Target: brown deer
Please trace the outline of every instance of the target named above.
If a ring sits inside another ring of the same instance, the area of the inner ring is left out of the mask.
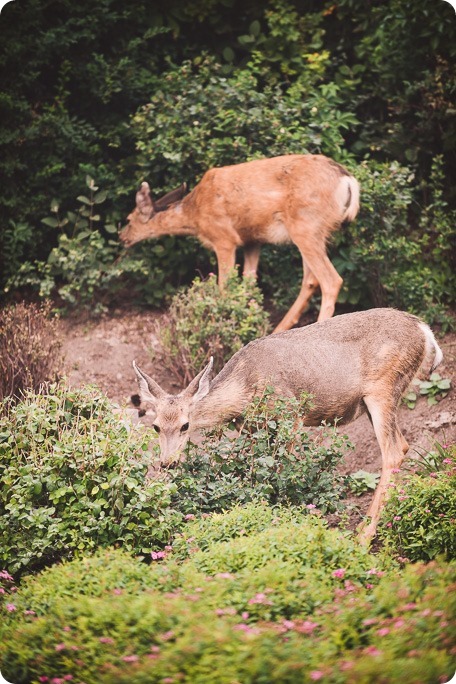
[[[212,169],[206,172],[199,184],[184,198],[185,184],[157,201],[153,201],[148,183],[143,182],[136,196],[136,207],[128,217],[128,224],[119,234],[121,241],[128,247],[144,239],[166,235],[184,235],[197,237],[204,246],[215,251],[218,264],[219,285],[222,289],[230,270],[235,267],[236,248],[244,248],[244,274],[256,275],[262,243],[280,243],[293,242],[301,253],[303,264],[303,280],[298,297],[274,332],[286,330],[295,325],[317,287],[321,287],[322,299],[318,321],[325,320],[333,315],[337,298],[343,281],[327,256],[326,243],[331,234],[345,221],[351,221],[356,217],[359,207],[359,183],[345,168],[327,157],[319,155],[289,155]]]
[[[366,542],[374,536],[381,506],[387,492],[392,470],[399,467],[409,447],[397,424],[397,409],[401,397],[414,377],[422,370],[429,373],[442,361],[442,353],[429,327],[414,316],[392,309],[383,308],[337,316],[333,319],[261,338],[251,342],[236,353],[214,379],[210,380],[212,361],[195,377],[186,389],[176,395],[168,394],[133,362],[142,399],[151,405],[154,429],[158,432],[162,465],[170,465],[177,461],[190,435],[196,431],[224,423],[241,414],[248,404],[270,384],[279,396],[299,397],[304,391],[311,395],[312,403],[303,418],[304,425],[317,426],[323,421],[349,423],[364,412],[368,413],[381,450],[382,474],[368,512],[370,522],[366,522],[361,537]]]

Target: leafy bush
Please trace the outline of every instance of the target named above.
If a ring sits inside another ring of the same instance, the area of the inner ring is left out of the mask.
[[[428,190],[429,198],[420,220],[422,225],[418,227],[412,213],[415,198],[412,183],[414,175],[410,168],[400,166],[396,163],[387,164],[363,163],[353,171],[361,184],[362,192],[361,209],[357,220],[335,235],[334,264],[345,280],[339,301],[366,306],[394,306],[420,315],[430,322],[437,321],[450,328],[452,322],[446,311],[454,297],[456,290],[456,283],[451,263],[452,239],[449,224],[454,225],[454,219],[447,215],[448,209],[442,198],[443,179],[440,159],[436,159]]]
[[[62,558],[70,558],[101,546],[118,544],[137,551],[150,549],[153,544],[166,543],[182,516],[169,507],[174,485],[161,482],[146,482],[148,466],[144,438],[114,414],[114,408],[106,398],[94,389],[70,391],[52,385],[40,396],[27,391],[22,402],[8,408],[8,414],[0,419],[0,533],[2,537],[0,559],[10,571],[31,571]]]
[[[240,279],[234,271],[230,276],[222,294],[219,289],[216,276],[211,274],[207,280],[195,279],[191,287],[173,297],[165,320],[161,321],[157,331],[162,346],[161,363],[183,383],[192,379],[209,360],[210,356],[214,356],[214,366],[218,371],[230,357],[245,344],[268,333],[270,329],[267,313],[262,308],[262,295],[253,278]]]
[[[328,530],[319,518],[290,519],[255,532],[256,520],[272,514],[250,505],[243,513],[248,533],[229,542],[215,541],[180,564],[170,556],[149,566],[136,562],[120,549],[59,565],[25,581],[7,600],[0,626],[0,653],[3,676],[19,684],[31,681],[51,682],[55,678],[88,682],[143,684],[173,682],[209,683],[277,681],[295,684],[323,679],[332,683],[377,681],[394,682],[400,674],[405,680],[433,684],[451,677],[453,661],[455,593],[447,591],[456,578],[455,565],[408,566],[400,574],[395,567],[379,566],[379,559],[336,530]],[[191,522],[187,531],[205,536],[199,522]],[[228,527],[237,525],[233,514],[228,514]],[[225,526],[221,517],[216,517],[219,530]],[[210,528],[210,517],[203,524]]]
[[[254,400],[247,410],[237,436],[225,427],[209,432],[201,445],[188,445],[185,460],[172,470],[172,480],[177,487],[173,499],[179,508],[189,514],[200,512],[222,511],[238,503],[260,500],[276,503],[316,507],[323,512],[334,511],[341,506],[340,498],[344,495],[344,479],[335,469],[349,447],[346,436],[339,436],[335,429],[318,428],[312,437],[302,425],[301,419],[306,401],[289,398],[271,397],[270,389],[261,397]]]
[[[41,298],[46,299],[50,297],[57,298],[63,312],[77,307],[89,311],[95,315],[105,311],[109,302],[125,287],[124,279],[127,274],[134,279],[138,272],[143,277],[147,275],[147,270],[141,261],[129,259],[119,260],[120,247],[117,240],[109,238],[109,234],[117,234],[116,226],[103,222],[98,210],[106,200],[107,192],[99,190],[91,176],[87,176],[88,195],[78,195],[79,208],[61,216],[58,201],[51,201],[51,216],[45,218],[41,221],[49,227],[59,232],[57,246],[52,249],[46,261],[24,262],[5,287],[5,292],[19,288],[27,287],[36,290]]]
[[[37,390],[46,381],[55,380],[59,369],[60,357],[60,341],[55,319],[50,319],[50,305],[41,305],[21,303],[0,310],[0,401],[9,396],[16,398],[27,389]]]
[[[456,447],[444,447],[437,445],[432,457],[418,462],[416,470],[396,483],[392,490],[381,519],[380,537],[398,553],[412,561],[433,559],[439,556],[452,560],[456,554]]]

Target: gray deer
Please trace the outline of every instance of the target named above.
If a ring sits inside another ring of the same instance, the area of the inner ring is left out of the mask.
[[[133,362],[142,400],[150,403],[154,429],[159,435],[161,465],[167,466],[179,460],[184,446],[193,432],[224,423],[241,414],[250,402],[269,385],[282,397],[299,397],[304,391],[312,396],[312,404],[303,419],[305,425],[317,427],[322,421],[348,423],[364,412],[368,413],[380,447],[382,459],[382,474],[361,533],[361,539],[367,543],[375,534],[377,523],[393,469],[399,468],[409,447],[397,424],[397,409],[402,395],[417,374],[432,371],[442,361],[443,355],[430,328],[415,316],[388,307],[346,314],[315,324],[267,336],[253,341],[234,354],[217,376],[211,381],[212,360],[178,395],[168,394]]]

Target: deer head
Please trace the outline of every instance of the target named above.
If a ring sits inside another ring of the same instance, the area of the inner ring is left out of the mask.
[[[153,427],[159,436],[160,454],[160,461],[163,466],[171,466],[179,461],[180,456],[192,432],[193,424],[193,414],[199,401],[208,394],[210,387],[210,378],[213,365],[213,357],[207,365],[191,382],[186,389],[176,395],[169,394],[159,386],[157,382],[146,374],[133,362],[142,400],[149,404],[153,417]]]
[[[134,244],[145,239],[158,236],[154,223],[155,216],[160,212],[166,211],[171,205],[181,200],[186,192],[186,183],[169,192],[159,199],[154,201],[151,195],[149,184],[144,181],[136,194],[136,205],[134,210],[130,214],[127,219],[128,223],[118,235],[125,247],[130,247]]]

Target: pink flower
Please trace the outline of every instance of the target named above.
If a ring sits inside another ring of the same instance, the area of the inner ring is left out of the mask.
[[[10,603],[9,603],[5,605],[7,611],[12,612],[16,611],[17,609],[15,605]]]
[[[164,641],[168,641],[174,638],[175,634],[172,630],[170,630],[158,636]]]
[[[113,644],[115,640],[110,637],[100,637],[99,640],[100,643],[111,644]]]
[[[196,516],[193,514],[187,514],[184,516],[184,520],[194,520]]]
[[[417,605],[417,604],[413,602],[409,602],[411,603],[408,603],[403,606],[403,610],[412,610],[416,609]]]
[[[151,554],[152,561],[153,560],[160,560],[165,558],[166,557],[166,553],[164,551],[160,551],[156,552],[152,551]]]
[[[43,682],[47,682],[49,681],[49,677],[45,676],[41,676],[37,679],[39,679],[39,681],[45,683]]]
[[[344,568],[340,568],[338,569],[337,569],[332,572],[332,576],[338,578],[343,578],[345,575],[345,570]]]
[[[381,655],[381,651],[374,646],[369,646],[364,649],[364,653],[368,654],[366,655],[376,656]]]
[[[315,509],[316,507],[316,505],[315,505],[311,503],[311,504],[306,505],[306,508],[310,510]]]
[[[295,630],[300,633],[311,634],[318,626],[318,624],[313,622],[309,620],[306,620],[301,623],[295,626]]]
[[[11,582],[14,581],[12,576],[5,570],[1,570],[0,573],[0,579],[2,579],[7,580]]]
[[[250,604],[255,604],[272,605],[272,603],[267,597],[265,593],[257,593],[257,594],[247,602]]]
[[[401,516],[397,515],[398,516],[394,516],[393,520],[396,521],[397,521],[401,520]]]
[[[283,619],[282,624],[287,630],[290,630],[294,628],[295,626],[295,622],[290,620],[284,620]]]
[[[389,634],[390,632],[389,628],[388,628],[384,627],[386,628],[381,628],[377,630],[377,634],[380,636],[385,636]]]
[[[135,655],[128,655],[126,656],[125,656],[121,659],[125,662],[136,662],[139,660],[139,656]]]
[[[59,652],[66,649],[66,644],[64,643],[60,643],[55,645],[55,649],[58,653]]]
[[[314,670],[310,672],[309,675],[312,680],[320,680],[324,675],[325,674],[321,671],[317,670]]]
[[[354,664],[354,662],[352,661],[342,661],[340,664],[340,669],[343,671],[349,670],[353,668]]]
[[[217,573],[216,576],[217,578],[226,579],[234,579],[234,575],[228,572],[224,572],[220,573]]]

